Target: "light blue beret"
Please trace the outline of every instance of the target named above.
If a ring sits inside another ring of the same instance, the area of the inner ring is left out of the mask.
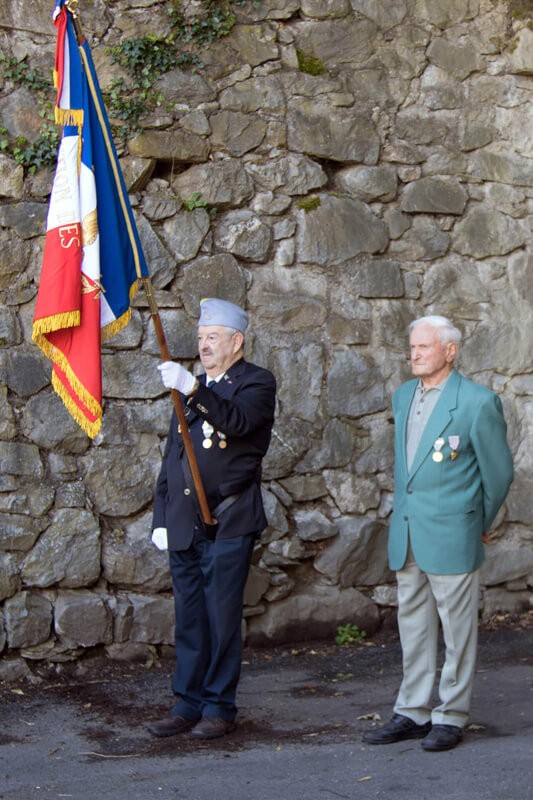
[[[219,325],[232,328],[243,333],[245,332],[248,325],[249,319],[248,314],[240,307],[228,301],[216,298],[206,298],[201,300],[200,307],[200,316],[198,322],[199,326]]]

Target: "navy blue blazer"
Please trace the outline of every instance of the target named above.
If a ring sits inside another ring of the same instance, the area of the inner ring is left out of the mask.
[[[229,368],[222,379],[211,388],[206,388],[204,375],[196,393],[184,406],[192,442],[209,506],[212,512],[224,497],[235,494],[240,494],[238,499],[218,516],[217,538],[228,538],[250,534],[259,535],[267,526],[260,489],[262,460],[268,449],[274,420],[276,383],[271,372],[241,359]],[[153,528],[166,527],[170,550],[183,550],[190,546],[198,520],[197,508],[187,486],[180,460],[186,457],[175,410],[172,416],[161,469],[156,486],[154,501]],[[209,422],[215,431],[208,437],[202,428],[204,421]],[[206,449],[202,444],[206,438],[212,439],[212,446]]]

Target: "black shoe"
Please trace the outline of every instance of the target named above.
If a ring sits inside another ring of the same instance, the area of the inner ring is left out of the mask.
[[[363,735],[363,741],[370,744],[387,744],[409,739],[413,739],[425,737],[431,731],[431,722],[419,725],[409,718],[399,714],[394,714],[389,723],[375,730],[366,731]]]
[[[443,724],[434,724],[429,734],[425,737],[421,743],[422,748],[427,751],[442,751],[452,749],[462,740],[462,729],[458,726]]]
[[[197,721],[192,719],[187,719],[180,716],[171,716],[166,718],[147,724],[147,729],[154,735],[158,737],[167,737],[179,734],[187,731],[194,727]]]
[[[208,740],[221,737],[234,730],[236,724],[219,717],[204,717],[195,725],[190,734],[190,738],[201,740]]]

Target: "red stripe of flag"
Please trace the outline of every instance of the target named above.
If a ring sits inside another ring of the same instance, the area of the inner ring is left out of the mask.
[[[137,290],[139,278],[147,276],[148,272],[120,168],[88,45],[76,31],[70,12],[65,11],[64,0],[56,0],[54,18],[58,31],[55,65],[59,92],[56,107],[56,119],[64,128],[50,201],[40,283],[33,324],[33,339],[53,363],[52,383],[71,415],[91,437],[100,430],[102,413],[101,342],[103,332],[107,336],[117,332],[129,321],[131,299]]]

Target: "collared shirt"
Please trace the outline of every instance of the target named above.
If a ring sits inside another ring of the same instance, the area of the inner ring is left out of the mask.
[[[407,468],[410,472],[423,433],[429,419],[441,395],[443,389],[449,377],[448,375],[445,380],[438,385],[425,390],[421,381],[418,382],[411,404],[408,417],[406,435],[406,450]]]
[[[225,371],[213,378],[210,378],[210,377],[206,375],[206,386],[209,387],[213,386],[215,383],[219,383],[225,375]]]

